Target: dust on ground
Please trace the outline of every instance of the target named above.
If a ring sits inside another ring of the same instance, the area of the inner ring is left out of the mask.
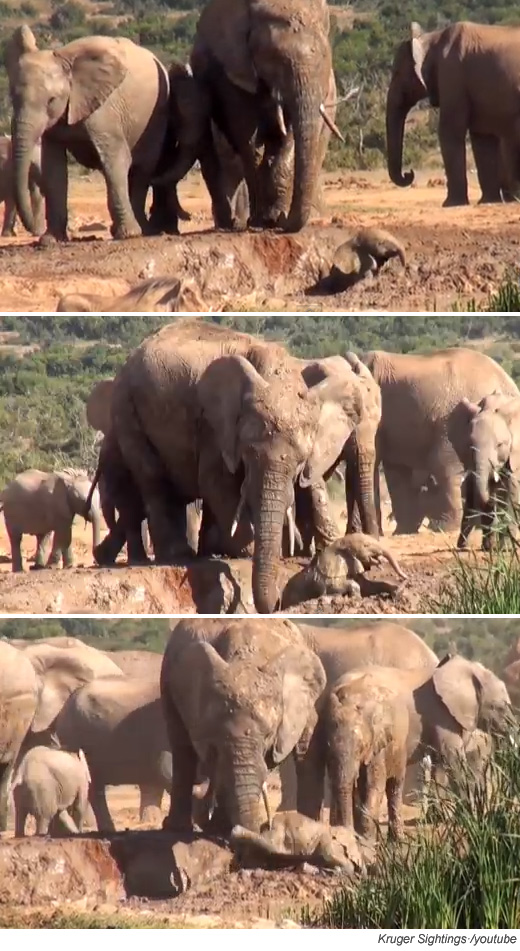
[[[111,241],[104,182],[99,173],[71,176],[69,200],[71,242],[45,249],[35,247],[35,239],[18,226],[18,237],[0,239],[0,297],[2,310],[53,312],[62,293],[81,292],[113,296],[126,292],[153,262],[155,276],[184,276],[196,279],[208,306],[239,311],[272,310],[320,311],[399,310],[421,311],[450,310],[472,301],[484,303],[497,288],[507,268],[519,264],[520,250],[519,212],[516,204],[476,205],[480,193],[474,175],[470,175],[470,207],[442,208],[446,190],[443,176],[431,171],[418,172],[413,186],[402,189],[389,182],[385,170],[370,172],[338,172],[322,174],[325,199],[324,213],[299,234],[285,235],[268,232],[226,233],[213,231],[208,194],[198,172],[191,172],[178,188],[181,201],[193,220],[181,223],[182,235]],[[387,228],[404,244],[409,262],[404,270],[396,260],[389,261],[377,278],[364,281],[342,294],[331,296],[308,296],[323,262],[354,228],[371,225]]]

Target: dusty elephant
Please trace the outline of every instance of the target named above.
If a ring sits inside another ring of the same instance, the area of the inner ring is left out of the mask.
[[[103,36],[85,36],[58,49],[38,50],[34,35],[26,24],[15,30],[6,48],[5,56],[13,111],[12,127],[16,205],[24,226],[34,232],[35,224],[29,200],[28,177],[33,148],[41,137],[42,149],[42,176],[46,210],[47,235],[57,240],[67,240],[68,200],[67,151],[83,166],[101,170],[106,182],[108,207],[112,222],[112,235],[119,239],[140,235],[148,227],[145,205],[149,184],[158,162],[166,129],[169,86],[167,71],[152,53],[127,39]]]
[[[469,466],[469,446],[467,442],[467,414],[462,403],[464,397],[476,402],[495,390],[517,398],[520,394],[514,382],[496,362],[484,354],[465,348],[454,348],[425,355],[388,353],[383,351],[371,351],[362,357],[381,389],[382,417],[377,438],[377,472],[382,463],[396,523],[395,534],[417,533],[424,516],[424,502],[421,496],[421,485],[416,482],[416,471],[428,472],[434,478],[436,487],[429,502],[431,512],[435,495],[436,523],[445,530],[458,528],[462,512],[460,482],[463,472]]]
[[[319,289],[332,293],[341,293],[369,274],[376,275],[383,266],[394,257],[398,257],[402,265],[406,267],[406,257],[404,248],[400,241],[387,231],[377,228],[361,228],[355,235],[343,242],[334,250],[331,261],[323,265],[320,276]]]
[[[431,105],[439,109],[439,139],[447,180],[447,195],[443,206],[468,204],[468,192],[465,147],[466,135],[469,131],[484,200],[500,200],[487,194],[487,182],[496,180],[499,163],[499,139],[516,127],[518,98],[520,85],[517,63],[520,52],[520,30],[515,27],[458,22],[433,32],[424,33],[417,23],[412,23],[411,38],[402,43],[396,51],[387,98],[386,123],[388,170],[391,180],[398,186],[410,186],[414,179],[414,172],[402,172],[404,126],[409,110],[420,100],[428,98]],[[493,98],[488,95],[490,87],[494,92]]]
[[[13,171],[12,148],[11,136],[1,136],[0,141],[0,204],[5,203],[3,226],[1,233],[2,237],[15,235],[16,206]],[[41,234],[44,229],[41,171],[41,148],[39,144],[34,147],[28,173],[28,186],[35,230],[35,234]]]
[[[30,728],[37,709],[40,686],[34,669],[29,659],[25,657],[13,646],[0,640],[0,833],[6,832],[10,783],[15,765],[25,738]]]
[[[352,874],[363,870],[364,864],[362,856],[354,835],[345,829],[331,828],[323,823],[315,821],[294,811],[275,814],[271,828],[263,829],[258,833],[238,825],[233,828],[230,838],[230,846],[240,863],[244,865],[264,865],[268,867],[280,868],[305,863],[322,868],[340,869],[346,874]]]
[[[519,487],[520,473],[520,397],[512,397],[493,393],[476,404],[465,398],[462,402],[467,414],[467,439],[469,447],[469,463],[465,476],[463,492],[464,504],[461,526],[457,547],[465,548],[472,528],[482,523],[483,533],[483,548],[490,549],[497,527],[496,518],[500,510],[504,513],[508,506],[512,509],[514,518],[520,501]]]
[[[354,372],[307,387],[299,368],[282,346],[223,328],[186,319],[160,329],[132,353],[117,375],[113,388],[111,426],[104,458],[98,465],[97,476],[113,480],[113,500],[125,527],[128,546],[138,548],[143,508],[135,498],[125,499],[126,484],[136,486],[145,505],[156,562],[168,563],[186,553],[186,504],[200,497],[203,501],[203,529],[215,523],[228,555],[242,552],[254,539],[253,588],[255,607],[259,613],[272,613],[279,599],[277,578],[284,524],[294,499],[294,484],[313,486],[340,457],[346,442],[364,417],[367,397],[362,377]],[[374,522],[373,485],[367,486],[359,466],[353,492],[363,517]],[[95,554],[98,561],[111,553],[113,539],[108,535]],[[236,531],[231,535],[237,513],[242,513]]]
[[[114,831],[114,824],[106,801],[106,786],[138,785],[140,793],[140,821],[149,821],[151,810],[160,809],[164,791],[170,789],[172,780],[172,760],[160,698],[159,679],[146,679],[119,676],[115,678],[105,676],[91,681],[76,690],[64,704],[53,725],[53,731],[63,748],[84,750],[91,776],[89,796],[99,831]]]
[[[116,650],[104,651],[103,653],[113,661],[126,676],[143,680],[145,679],[159,683],[159,679],[162,660],[162,654],[151,651],[137,649],[139,650]]]
[[[74,752],[37,745],[25,753],[17,769],[12,788],[15,810],[15,836],[20,837],[25,836],[26,819],[30,815],[36,819],[36,835],[47,835],[53,827],[53,820],[57,820],[68,832],[77,833],[82,831],[88,808],[88,795],[90,775],[86,759],[82,751]]]
[[[208,798],[216,800],[224,826],[228,829],[238,824],[254,831],[261,831],[260,798],[262,794],[270,820],[266,786],[268,771],[286,758],[296,746],[304,748],[313,729],[316,717],[315,703],[325,687],[325,671],[316,654],[308,648],[298,628],[289,621],[258,621],[184,620],[175,625],[166,649],[161,674],[161,693],[174,765],[170,811],[164,825],[172,830],[192,827],[192,793],[198,765],[209,780]]]
[[[81,515],[92,523],[93,545],[99,544],[101,511],[99,493],[94,491],[86,508],[86,503],[91,487],[91,481],[84,470],[69,469],[48,473],[33,468],[16,476],[0,494],[0,508],[3,512],[11,547],[12,567],[13,572],[23,571],[21,541],[24,534],[36,535],[37,547],[34,569],[45,568],[44,552],[50,536],[54,532],[53,546],[47,564],[54,565],[63,560],[63,567],[71,567],[73,563],[72,542],[72,524],[76,515]]]
[[[108,297],[77,293],[66,294],[59,299],[56,311],[72,313],[81,312],[97,312],[138,313],[165,312],[169,313],[181,311],[198,313],[208,309],[193,281],[165,277],[150,279],[136,285],[126,293],[117,297]]]
[[[402,802],[407,762],[407,745],[409,726],[409,715],[400,695],[390,684],[374,684],[366,668],[364,672],[355,670],[343,676],[329,688],[320,711],[320,728],[326,737],[327,751],[327,769],[331,790],[330,824],[354,829],[366,837],[374,834],[384,795],[388,803],[389,835],[397,840],[403,834]],[[364,809],[356,809],[356,785],[362,787],[361,797]]]
[[[323,120],[338,135],[338,130],[328,115],[324,105],[328,94],[332,66],[330,45],[328,40],[329,17],[326,5],[321,2],[303,7],[294,0],[282,5],[275,0],[253,0],[246,7],[238,0],[212,0],[203,11],[198,22],[191,60],[194,75],[207,86],[212,98],[212,112],[221,130],[241,158],[248,188],[251,224],[264,224],[255,149],[257,131],[263,127],[262,139],[270,157],[273,183],[276,191],[277,165],[285,161],[289,129],[294,137],[294,184],[289,212],[281,223],[285,231],[299,231],[306,223],[311,212],[320,164],[323,159],[320,137]]]

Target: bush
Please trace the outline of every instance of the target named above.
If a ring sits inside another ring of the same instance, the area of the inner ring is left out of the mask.
[[[86,20],[86,15],[84,9],[73,0],[67,0],[67,2],[56,8],[51,15],[49,22],[51,27],[57,31],[81,26],[85,24]]]

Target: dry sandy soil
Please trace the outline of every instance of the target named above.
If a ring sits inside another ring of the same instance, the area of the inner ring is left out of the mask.
[[[268,310],[327,311],[387,310],[396,311],[450,310],[471,300],[485,301],[497,287],[506,267],[518,264],[520,239],[519,214],[516,204],[477,206],[479,192],[474,175],[470,175],[470,207],[442,209],[445,192],[444,178],[435,171],[417,173],[415,185],[405,190],[392,185],[384,171],[358,173],[338,172],[323,174],[326,206],[323,215],[298,235],[287,236],[266,232],[251,232],[239,235],[213,232],[208,196],[199,174],[193,172],[180,184],[180,200],[193,217],[191,222],[181,224],[181,237],[141,238],[123,242],[111,241],[103,180],[98,173],[72,177],[70,193],[70,244],[43,250],[18,225],[19,237],[0,239],[0,296],[1,310],[54,312],[60,294],[76,291],[114,296],[127,290],[153,264],[154,276],[189,276],[195,278],[209,307],[243,311]],[[390,230],[404,243],[409,261],[405,270],[393,259],[377,277],[337,296],[310,296],[306,293],[315,282],[321,261],[356,228],[373,224]]]

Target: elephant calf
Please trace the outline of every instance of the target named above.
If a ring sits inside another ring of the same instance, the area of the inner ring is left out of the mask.
[[[281,868],[306,863],[319,867],[340,870],[348,874],[361,871],[363,867],[363,861],[354,835],[345,829],[330,828],[323,823],[311,819],[295,811],[289,811],[276,814],[271,828],[264,828],[258,833],[238,825],[233,828],[230,838],[230,845],[238,860],[244,864],[253,864]]]
[[[13,572],[23,571],[21,544],[23,534],[36,535],[37,547],[34,569],[45,568],[44,555],[45,548],[50,535],[54,533],[53,547],[47,565],[59,564],[62,558],[64,567],[71,567],[73,563],[72,546],[72,525],[75,515],[81,515],[93,524],[93,546],[99,545],[100,539],[101,515],[98,489],[93,492],[89,507],[85,512],[85,504],[91,488],[91,483],[87,473],[81,470],[70,469],[49,473],[34,469],[30,469],[16,476],[0,494],[0,511],[3,511],[7,532],[10,540]]]
[[[67,831],[74,833],[81,832],[88,808],[88,793],[90,781],[90,775],[86,759],[82,751],[74,752],[42,746],[35,746],[25,754],[18,768],[12,787],[15,809],[15,836],[24,837],[27,816],[32,815],[36,820],[36,835],[47,835],[52,821],[57,818]]]

